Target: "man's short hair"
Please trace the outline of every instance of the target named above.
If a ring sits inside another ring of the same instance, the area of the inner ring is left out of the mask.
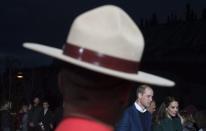
[[[148,85],[141,85],[137,88],[136,92],[137,98],[139,93],[143,94],[146,88],[148,88],[153,89]]]

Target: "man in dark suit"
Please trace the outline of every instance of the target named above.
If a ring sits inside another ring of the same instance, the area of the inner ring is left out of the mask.
[[[30,109],[28,118],[29,122],[29,131],[39,131],[39,123],[41,118],[41,114],[42,108],[40,103],[40,99],[39,97],[35,97],[33,100],[33,106],[31,110]]]
[[[49,108],[49,103],[46,101],[44,101],[43,104],[43,109],[41,115],[41,122],[39,124],[41,128],[41,130],[46,131],[51,131],[53,129],[52,118],[52,113],[50,109]]]
[[[150,113],[145,109],[148,107],[149,107],[152,101],[153,95],[153,91],[151,87],[146,85],[141,85],[141,86],[137,88],[137,93],[136,91],[137,97],[137,98],[134,104],[126,109],[123,115],[123,116],[117,125],[116,128],[117,131],[151,131],[151,113]]]

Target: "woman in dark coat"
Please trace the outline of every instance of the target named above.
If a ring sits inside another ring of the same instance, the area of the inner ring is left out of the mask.
[[[155,122],[153,126],[153,131],[182,131],[182,127],[180,119],[178,116],[179,104],[176,98],[172,97],[167,97],[161,105],[155,117]]]

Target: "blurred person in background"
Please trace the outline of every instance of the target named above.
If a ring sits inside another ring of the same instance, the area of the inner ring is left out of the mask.
[[[42,104],[43,104],[43,109],[41,115],[41,120],[39,124],[41,128],[41,130],[46,131],[51,131],[53,129],[52,118],[53,117],[52,114],[51,110],[49,109],[49,105],[48,101],[44,100]]]
[[[33,105],[30,111],[29,112],[28,121],[29,119],[29,131],[38,131],[40,130],[39,127],[40,129],[39,125],[41,118],[41,113],[43,109],[40,103],[40,99],[39,97],[35,97],[33,100]]]
[[[147,111],[149,111],[152,115],[156,110],[156,104],[155,100],[152,100],[152,101],[149,107],[147,107]]]
[[[1,131],[11,131],[13,127],[12,116],[10,112],[11,107],[11,103],[10,101],[7,101],[3,102],[3,103],[0,109],[0,124],[1,128],[0,126]]]
[[[194,125],[195,122],[193,118],[192,114],[186,111],[183,110],[179,112],[179,117],[180,117],[183,128],[183,131],[196,131],[196,129]]]
[[[196,122],[198,129],[198,131],[206,131],[206,110],[199,110],[201,111],[197,111],[194,116],[194,118]]]
[[[20,122],[20,131],[29,131],[28,128],[28,107],[29,109],[28,105],[24,104],[22,106],[22,110]]]

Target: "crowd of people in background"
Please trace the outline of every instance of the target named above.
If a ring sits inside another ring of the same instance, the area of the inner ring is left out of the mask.
[[[137,123],[140,122],[147,126],[140,127],[145,131],[144,127],[151,127],[150,131],[206,131],[206,110],[189,110],[192,108],[187,108],[179,109],[179,100],[172,96],[167,96],[158,108],[156,101],[152,99],[153,95],[153,91],[151,87],[144,85],[147,88],[146,93],[152,98],[148,98],[148,103],[141,97],[137,97],[137,100],[135,102],[144,104],[145,110],[139,113],[139,118],[132,118],[137,115],[132,114],[128,115],[134,107],[139,105],[133,105],[125,110],[128,116],[124,118],[117,123],[116,131],[131,131],[135,130],[139,128]],[[39,97],[35,97],[33,100],[33,104],[22,104],[21,107],[17,113],[13,113],[9,110],[12,108],[12,103],[9,101],[5,101],[1,106],[0,111],[1,131],[52,131],[55,129],[62,118],[63,111],[62,107],[58,108],[57,107],[55,111],[51,111],[49,107],[49,103],[46,99],[41,101]],[[145,117],[141,114],[142,112],[150,114],[152,117],[151,126],[147,125],[149,121],[143,120],[150,116]],[[133,127],[137,126],[134,130],[129,126],[124,125],[120,124],[121,122],[125,124],[130,124],[128,123],[132,121],[134,125]],[[136,92],[145,92],[140,86]],[[132,119],[130,121],[129,116]],[[134,119],[139,119],[137,121]]]
[[[58,108],[54,111],[51,111],[49,107],[49,102],[46,100],[41,101],[39,97],[35,97],[32,104],[23,104],[19,107],[21,107],[17,112],[13,113],[11,111],[12,106],[11,102],[7,101],[1,106],[0,115],[0,127],[1,125],[0,131],[53,131],[62,117],[63,110],[60,109],[62,108]]]

